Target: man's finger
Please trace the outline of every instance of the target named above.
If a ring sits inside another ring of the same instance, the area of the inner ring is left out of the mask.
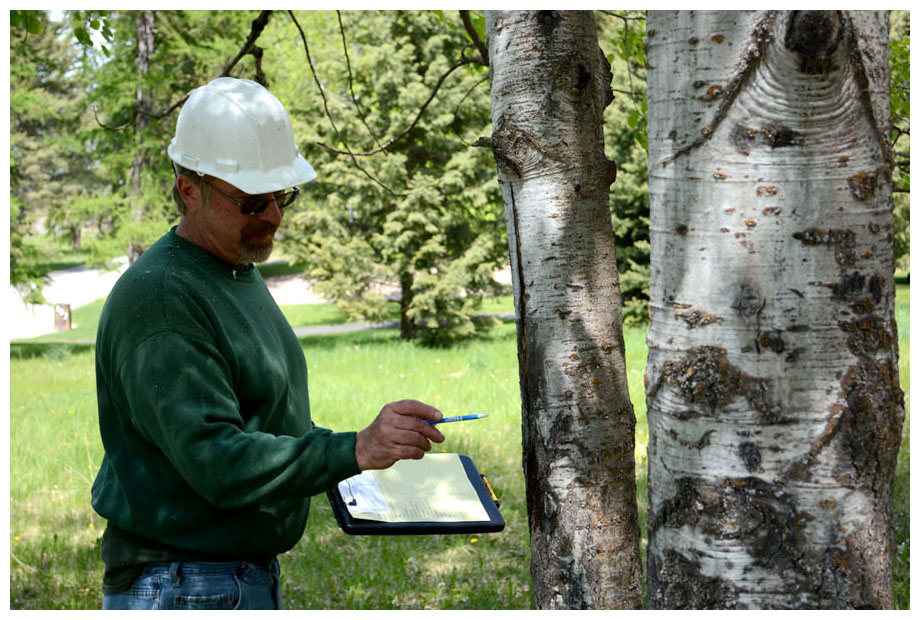
[[[444,442],[444,436],[439,429],[425,421],[413,416],[400,414],[395,418],[393,418],[393,426],[401,430],[414,432],[422,435],[428,439],[437,443]]]
[[[384,408],[403,415],[408,415],[433,421],[439,421],[444,416],[437,408],[417,400],[407,399],[401,401],[397,401],[387,404]]]
[[[428,439],[419,433],[407,430],[398,430],[394,429],[391,434],[387,437],[389,443],[397,449],[404,446],[417,447],[424,450],[430,450],[430,443]]]

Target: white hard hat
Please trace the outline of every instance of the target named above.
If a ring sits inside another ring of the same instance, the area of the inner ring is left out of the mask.
[[[295,143],[290,119],[282,103],[264,87],[249,79],[219,78],[194,90],[182,108],[176,124],[176,134],[167,150],[170,158],[184,168],[221,179],[248,194],[263,194],[301,185],[316,178],[316,172],[299,153]]]

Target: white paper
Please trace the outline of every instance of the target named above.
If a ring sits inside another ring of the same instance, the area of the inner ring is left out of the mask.
[[[388,522],[465,522],[488,521],[489,517],[469,479],[458,454],[429,454],[420,460],[407,460],[399,461],[389,469],[368,471],[340,483],[339,488],[351,517]]]
[[[363,472],[357,475],[340,482],[338,488],[349,512],[384,514],[389,512],[389,508],[371,472]]]

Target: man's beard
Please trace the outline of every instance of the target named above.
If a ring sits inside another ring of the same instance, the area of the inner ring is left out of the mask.
[[[270,224],[261,224],[252,223],[254,225],[245,227],[241,233],[240,245],[238,254],[241,263],[258,263],[267,260],[271,254],[273,249],[273,238],[276,227]],[[267,241],[260,238],[264,235],[270,235]]]

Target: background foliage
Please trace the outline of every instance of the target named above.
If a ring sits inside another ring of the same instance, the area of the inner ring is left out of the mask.
[[[891,21],[889,46],[891,77],[891,107],[893,130],[892,141],[896,165],[894,176],[895,191],[894,198],[894,237],[896,269],[902,273],[909,273],[910,247],[909,227],[910,219],[910,27],[910,11],[891,11]]]
[[[303,40],[290,14],[274,12],[258,42],[263,55],[246,54],[230,72],[236,77],[263,78],[289,108],[301,150],[322,175],[281,229],[284,249],[339,306],[340,313],[317,322],[339,322],[343,316],[386,317],[385,295],[397,290],[412,301],[399,311],[411,323],[406,334],[425,342],[451,342],[443,350],[419,349],[391,332],[304,340],[318,386],[316,406],[336,429],[362,425],[360,403],[382,398],[383,385],[348,382],[352,375],[411,378],[423,397],[444,407],[493,409],[500,433],[458,429],[451,450],[475,449],[500,494],[509,526],[503,537],[403,540],[345,542],[321,499],[312,514],[307,538],[285,558],[285,598],[291,607],[426,607],[517,608],[530,606],[526,522],[519,457],[519,403],[513,325],[482,335],[469,315],[493,286],[488,275],[505,260],[504,220],[490,153],[468,145],[490,132],[487,71],[470,63],[448,75],[420,122],[386,154],[353,158],[322,147],[368,151],[407,128],[441,76],[460,59],[475,56],[456,12],[342,12],[345,45],[336,12],[294,12],[305,34],[335,128],[330,121],[306,57]],[[169,196],[172,174],[165,151],[173,132],[177,104],[189,90],[220,75],[241,48],[259,11],[160,11],[155,14],[155,44],[145,73],[138,70],[137,11],[69,11],[53,22],[44,11],[10,11],[10,278],[28,300],[40,300],[43,277],[53,268],[72,263],[102,263],[152,241],[178,220]],[[96,608],[100,602],[98,544],[102,524],[87,503],[86,494],[102,455],[96,434],[91,352],[81,347],[15,345],[11,359],[11,605],[18,608]],[[613,69],[615,101],[605,112],[606,150],[620,170],[609,199],[627,322],[647,319],[648,237],[644,27],[643,11],[598,11],[598,36]],[[897,266],[905,274],[909,263],[909,12],[893,11],[891,35],[893,143],[896,161],[895,232]],[[909,608],[909,417],[895,480],[896,604]],[[632,327],[627,333],[630,391],[636,403],[640,509],[644,504],[644,332]],[[899,286],[898,319],[902,374],[909,412],[909,329],[907,287]],[[140,90],[153,114],[139,130],[135,110]],[[312,568],[323,561],[337,569],[319,574]],[[483,39],[481,11],[471,15]],[[361,576],[343,581],[358,565]],[[146,164],[132,177],[138,158]]]
[[[401,298],[402,337],[442,344],[468,337],[483,326],[471,320],[483,297],[500,291],[490,274],[506,263],[507,247],[501,200],[490,152],[470,145],[491,132],[487,68],[472,61],[479,55],[457,11],[272,11],[255,47],[231,66],[261,14],[257,11],[155,11],[154,48],[145,53],[139,44],[138,11],[67,11],[56,24],[42,11],[11,11],[11,280],[29,301],[40,301],[42,280],[52,258],[47,250],[65,248],[99,264],[148,245],[178,219],[168,193],[174,177],[165,150],[172,136],[178,106],[189,91],[229,70],[230,75],[264,81],[289,108],[300,149],[321,175],[281,225],[282,251],[317,281],[316,288],[351,318],[378,319],[385,313],[387,299]],[[609,198],[626,322],[646,321],[649,269],[644,11],[597,11],[598,39],[612,66],[615,101],[605,111],[605,149],[620,171]],[[909,11],[892,11],[890,48],[895,179],[895,259],[902,275],[909,270]],[[471,27],[484,39],[483,12],[471,11]],[[55,237],[57,245],[37,241],[44,234]]]

